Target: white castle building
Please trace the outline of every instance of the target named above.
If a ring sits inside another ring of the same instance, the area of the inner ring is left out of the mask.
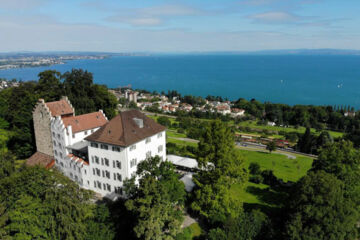
[[[38,152],[28,159],[28,165],[40,164],[48,167],[54,165],[67,176],[78,183],[83,188],[92,190],[113,200],[122,194],[123,180],[132,176],[136,171],[138,162],[157,155],[166,160],[166,137],[165,128],[136,110],[122,112],[109,121],[101,110],[97,112],[76,116],[68,109],[74,109],[66,98],[56,102],[46,103],[41,99],[34,111],[34,129],[48,129],[51,131],[43,131],[39,134],[35,133]],[[47,146],[44,151],[44,147],[37,144],[45,144],[38,137],[45,139],[51,139],[51,146]],[[46,157],[53,163],[43,162]],[[50,147],[53,154],[49,155]],[[43,136],[50,132],[50,136]],[[53,106],[52,110],[47,106]]]

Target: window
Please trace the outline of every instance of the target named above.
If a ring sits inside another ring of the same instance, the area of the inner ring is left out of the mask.
[[[94,156],[91,156],[91,162],[94,163]]]
[[[105,158],[104,157],[104,162],[106,166],[109,166],[109,159]]]
[[[93,142],[91,142],[91,147],[98,148],[98,144]]]
[[[151,151],[148,151],[146,154],[146,158],[150,158],[151,156]]]
[[[93,175],[96,175],[96,171],[94,167],[93,170]]]
[[[53,141],[54,146],[58,146],[57,145],[56,141]]]
[[[136,166],[137,162],[137,159],[135,158],[131,160],[130,163],[130,167]]]
[[[106,190],[106,184],[104,182],[103,185],[104,190]]]
[[[84,172],[85,176],[87,173],[87,171],[85,169]]]
[[[145,142],[146,144],[151,142],[151,138],[149,137],[147,138],[146,138]]]
[[[59,155],[58,154],[56,150],[54,152],[55,156]]]
[[[94,182],[94,188],[98,187],[97,186],[97,184],[95,180]]]
[[[71,173],[70,172],[70,177],[73,178],[73,174]]]
[[[64,167],[64,164],[62,162],[60,163],[61,167]]]
[[[61,158],[63,158],[63,155],[61,151],[60,153],[59,153]]]
[[[89,133],[86,131],[83,133],[86,135]]]
[[[55,159],[57,165],[59,163],[58,160],[59,159]]]
[[[72,138],[75,138],[75,134],[72,134]]]
[[[101,173],[100,174],[100,169],[97,169],[96,167],[96,172],[99,177]]]
[[[160,133],[156,136],[159,138],[163,137],[162,136],[162,133]]]
[[[55,138],[55,132],[52,132],[53,137]]]
[[[97,181],[97,185],[99,189],[102,189],[102,185],[101,182]]]
[[[110,179],[110,172],[109,171],[105,171],[105,174],[108,179]]]
[[[99,157],[95,156],[95,163],[98,164],[99,164]]]
[[[91,129],[91,133],[95,132],[94,131],[94,129]]]
[[[136,145],[132,145],[131,147],[130,145],[130,151],[131,151],[136,149]]]
[[[101,165],[104,165],[104,160],[105,159],[101,158]]]
[[[76,170],[76,165],[75,166],[74,164],[73,169]]]
[[[121,148],[116,146],[113,146],[112,149],[112,151],[120,152],[121,150]]]
[[[108,149],[108,145],[105,144],[101,144],[101,149],[109,150]]]
[[[102,177],[106,176],[105,175],[104,170],[102,170]]]
[[[88,180],[87,183],[88,187],[90,184]]]
[[[60,134],[57,134],[57,138],[60,139]]]
[[[116,167],[119,169],[121,169],[121,162],[120,161],[116,161]]]
[[[114,179],[115,181],[117,178],[116,173],[113,173]]]
[[[121,182],[122,180],[122,175],[118,173],[117,174],[117,180]]]
[[[78,172],[81,173],[81,170],[79,166],[78,168]]]
[[[121,187],[114,187],[115,189],[115,193],[118,194],[122,195],[123,192]]]
[[[62,149],[62,146],[60,142],[59,144],[59,148]]]
[[[113,160],[113,168],[115,168],[116,164],[115,160]]]
[[[79,176],[75,175],[75,180],[78,181],[78,177]]]
[[[163,151],[163,145],[159,145],[161,146],[158,146],[158,151],[159,153]]]
[[[108,191],[111,192],[111,185],[110,184],[106,184],[107,188]]]

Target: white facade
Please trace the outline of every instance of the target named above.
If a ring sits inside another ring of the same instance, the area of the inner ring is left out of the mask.
[[[130,146],[124,147],[114,145],[95,142],[90,142],[88,149],[90,163],[90,185],[89,189],[99,193],[103,196],[107,196],[120,195],[122,194],[123,180],[130,178],[136,173],[138,163],[144,160],[148,157],[153,157],[157,155],[164,160],[166,159],[166,135],[165,130],[161,132],[134,144]]]
[[[82,161],[78,158],[73,158],[69,157],[69,150],[67,147],[79,142],[83,141],[85,137],[86,137],[100,128],[100,127],[89,129],[80,132],[72,133],[72,127],[70,126],[65,127],[61,117],[56,117],[51,119],[51,129],[53,142],[53,146],[55,162],[55,166],[65,175],[75,181],[81,186],[88,189],[90,182],[87,181],[87,176],[89,173],[89,167],[85,161]]]
[[[124,147],[108,144],[96,142],[89,142],[84,139],[101,127],[90,129],[75,133],[73,133],[70,124],[66,128],[60,116],[52,119],[51,124],[51,128],[55,161],[55,166],[65,175],[77,183],[82,187],[86,189],[92,190],[104,196],[112,198],[122,195],[123,181],[136,173],[137,164],[149,157],[153,157],[157,155],[164,160],[166,159],[166,132],[164,131],[142,140],[130,146]],[[83,145],[87,150],[87,159],[73,154],[71,147],[75,145]]]

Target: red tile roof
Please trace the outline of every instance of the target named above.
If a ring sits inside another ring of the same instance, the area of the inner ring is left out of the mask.
[[[62,119],[63,122],[65,126],[66,127],[70,125],[72,126],[72,132],[75,133],[95,128],[100,127],[107,123],[108,122],[103,113],[99,111],[100,112],[95,112],[81,115],[77,116],[73,116],[65,118]]]
[[[81,158],[76,156],[72,154],[68,154],[67,157],[68,157],[73,161],[82,163],[86,165],[89,165],[89,163]]]
[[[132,110],[128,111],[122,112],[94,133],[84,139],[91,141],[111,144],[121,146],[127,146],[131,145],[148,137],[152,136],[165,130],[165,127],[157,123],[153,120],[145,116],[144,114],[137,110]],[[142,128],[135,122],[134,118],[144,122]]]
[[[58,116],[66,115],[75,113],[74,112],[74,111],[70,104],[65,100],[64,99],[62,100],[51,102],[47,102],[46,105],[49,109],[53,117]]]
[[[35,152],[31,157],[26,160],[26,165],[31,166],[39,165],[46,168],[47,169],[51,168],[55,163],[55,161],[53,157],[49,155],[39,152]]]

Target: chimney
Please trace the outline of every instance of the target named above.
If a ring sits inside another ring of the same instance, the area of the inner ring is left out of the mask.
[[[144,119],[134,118],[133,119],[138,126],[139,128],[143,128],[144,127],[143,120]]]

